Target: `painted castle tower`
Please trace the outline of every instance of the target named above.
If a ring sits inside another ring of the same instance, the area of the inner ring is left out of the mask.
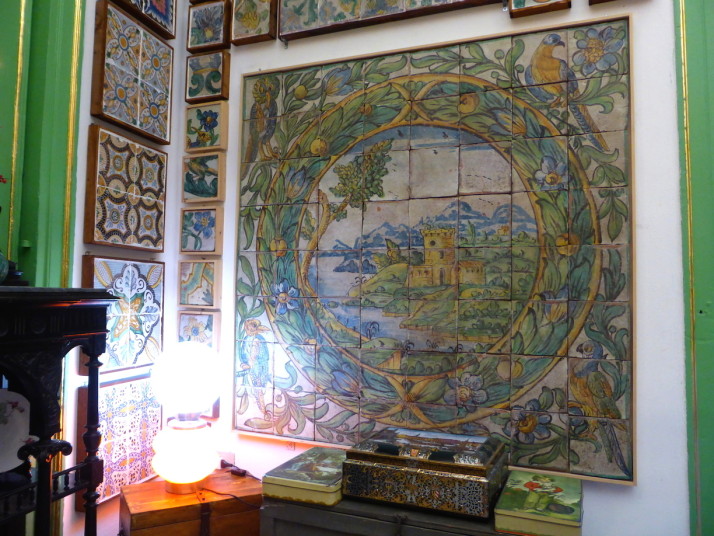
[[[455,236],[456,228],[439,228],[437,229],[422,229],[421,233],[424,241],[424,264],[410,266],[408,278],[410,287],[424,287],[460,284],[466,284],[481,285],[485,284],[484,262],[478,261],[465,261],[457,262],[456,257]]]

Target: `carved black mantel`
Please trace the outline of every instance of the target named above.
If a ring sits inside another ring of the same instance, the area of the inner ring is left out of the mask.
[[[102,481],[102,462],[96,455],[101,437],[98,428],[98,380],[99,356],[105,351],[106,335],[106,309],[116,298],[102,290],[86,289],[51,289],[20,287],[0,287],[0,374],[6,377],[10,389],[25,396],[30,402],[30,433],[40,440],[20,448],[18,464],[32,455],[37,465],[37,479],[0,497],[0,523],[35,510],[35,536],[49,536],[52,528],[51,502],[71,494],[84,490],[85,508],[85,536],[96,536],[96,488]],[[59,395],[62,384],[63,359],[68,351],[79,345],[87,357],[88,377],[88,402],[86,431],[82,437],[88,456],[78,465],[53,475],[51,467],[52,459],[59,454],[68,455],[72,450],[71,443],[52,437],[61,431]]]

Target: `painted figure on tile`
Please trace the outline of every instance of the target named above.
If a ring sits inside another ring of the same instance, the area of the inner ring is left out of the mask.
[[[272,160],[277,159],[278,155],[275,148],[270,144],[276,128],[277,118],[277,95],[279,88],[271,77],[266,77],[258,80],[253,87],[252,94],[254,101],[250,111],[250,134],[244,157],[245,161],[254,162],[259,155],[259,160]]]

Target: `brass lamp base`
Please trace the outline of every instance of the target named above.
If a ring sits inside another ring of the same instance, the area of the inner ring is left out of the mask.
[[[195,493],[200,490],[204,488],[208,477],[206,477],[196,482],[190,483],[173,483],[165,480],[165,492],[172,494],[177,494],[182,495]]]

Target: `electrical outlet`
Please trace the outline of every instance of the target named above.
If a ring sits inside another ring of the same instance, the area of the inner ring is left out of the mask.
[[[287,450],[294,451],[296,447],[295,443],[293,442],[287,442]]]

